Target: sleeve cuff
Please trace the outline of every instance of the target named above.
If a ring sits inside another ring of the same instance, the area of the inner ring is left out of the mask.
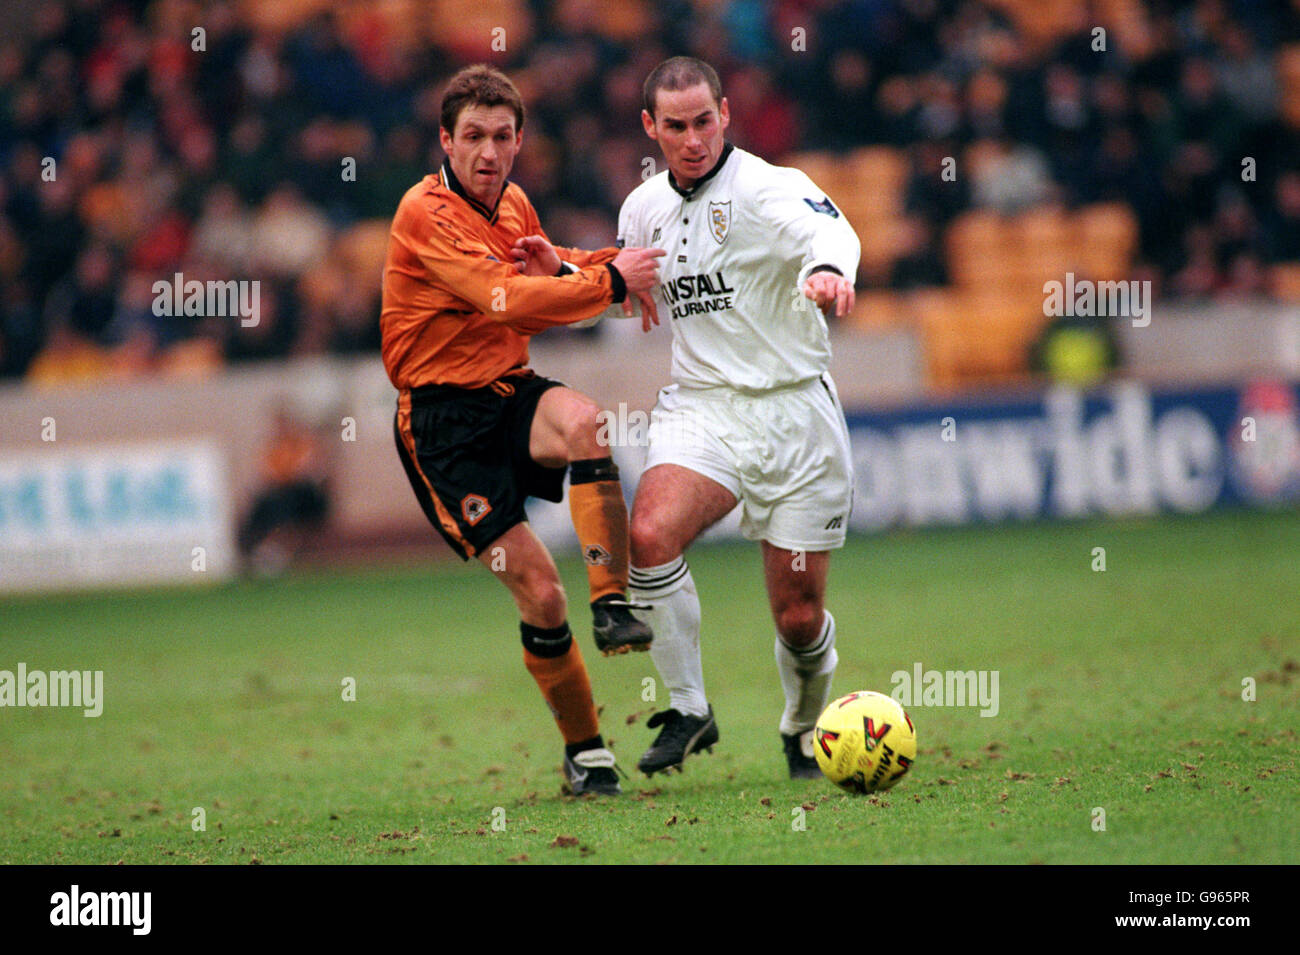
[[[605,266],[609,271],[611,278],[611,286],[613,293],[613,302],[618,303],[623,302],[627,295],[627,289],[625,281],[618,269],[611,263],[606,263]]]

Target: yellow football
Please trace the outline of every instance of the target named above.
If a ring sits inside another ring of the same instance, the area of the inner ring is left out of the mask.
[[[856,691],[833,701],[819,718],[814,731],[814,753],[819,766],[828,779],[851,793],[869,793],[887,790],[897,783],[909,770],[916,756],[916,734],[912,721],[899,703],[887,695],[872,691]]]

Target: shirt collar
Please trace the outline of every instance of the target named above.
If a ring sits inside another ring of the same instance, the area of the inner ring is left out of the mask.
[[[453,172],[448,158],[441,167],[440,174],[444,185],[469,203],[473,209],[483,216],[491,224],[495,224],[501,199],[504,195],[508,182],[503,187],[495,205],[490,208],[473,197],[466,191]]]
[[[690,187],[685,189],[677,185],[670,169],[667,176],[668,182],[672,189],[687,200],[693,199],[698,191],[721,170],[734,148],[732,143],[726,142],[717,162],[712,169],[702,176]]]

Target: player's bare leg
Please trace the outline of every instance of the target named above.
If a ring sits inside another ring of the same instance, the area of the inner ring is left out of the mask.
[[[598,648],[606,655],[649,648],[653,635],[648,625],[632,616],[626,597],[628,582],[628,516],[618,472],[608,448],[599,442],[599,409],[589,398],[571,389],[558,387],[547,390],[540,399],[530,427],[530,454],[536,462],[553,468],[569,464],[570,483],[569,498],[571,513],[587,569],[595,639]]]
[[[514,599],[523,622],[536,628],[551,629],[564,625],[566,618],[566,596],[555,564],[549,552],[527,522],[512,527],[481,552],[477,557],[507,588]]]
[[[481,552],[478,558],[508,588],[520,612],[524,662],[550,708],[565,741],[565,777],[573,793],[593,792],[613,795],[622,792],[614,768],[614,758],[602,741],[588,675],[578,645],[574,642],[566,618],[565,593],[552,557],[527,523],[517,523]]]
[[[788,550],[762,541],[765,582],[778,635],[775,644],[776,661],[786,701],[780,727],[791,778],[815,778],[821,775],[812,752],[812,728],[830,700],[830,685],[838,659],[835,649],[835,621],[823,605],[831,555],[828,551],[810,552]]]
[[[632,568],[630,574],[633,599],[652,606],[645,614],[657,634],[650,654],[670,694],[669,709],[651,717],[649,728],[664,727],[637,766],[649,774],[681,764],[687,754],[713,746],[719,736],[704,690],[700,644],[700,605],[695,585],[683,555],[685,550],[701,533],[725,516],[738,501],[726,487],[696,472],[677,465],[663,464],[651,468],[641,477],[633,507],[631,534]]]

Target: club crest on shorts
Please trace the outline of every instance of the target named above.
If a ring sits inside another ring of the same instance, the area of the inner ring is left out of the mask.
[[[598,544],[593,544],[584,548],[583,554],[585,563],[592,566],[603,565],[609,565],[612,560],[610,553],[603,547]]]
[[[486,516],[492,509],[487,499],[480,495],[474,494],[468,494],[461,500],[461,509],[463,518],[469,525],[474,526]]]
[[[724,202],[710,202],[708,207],[709,223],[711,233],[720,246],[726,239],[731,222],[731,200]]]

